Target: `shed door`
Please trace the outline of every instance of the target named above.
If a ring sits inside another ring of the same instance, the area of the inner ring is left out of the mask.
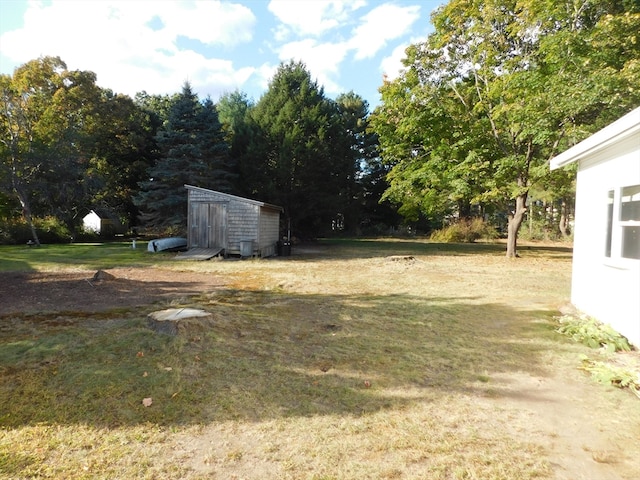
[[[227,203],[208,203],[200,202],[192,204],[191,215],[191,248],[226,248]]]

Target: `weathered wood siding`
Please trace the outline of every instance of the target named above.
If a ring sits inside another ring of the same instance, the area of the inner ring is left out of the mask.
[[[280,212],[266,207],[262,207],[260,213],[260,228],[259,247],[261,256],[270,256],[275,254],[276,243],[279,239],[279,230]]]
[[[187,186],[188,190],[189,210],[188,222],[189,242],[189,248],[204,248],[223,247],[227,254],[240,254],[240,241],[247,240],[253,240],[253,253],[262,256],[274,255],[279,235],[279,228],[280,208],[267,204],[210,190]]]
[[[240,253],[240,242],[243,240],[254,240],[254,249],[257,248],[257,244],[259,232],[259,206],[232,200],[229,204],[228,239],[228,251],[231,253]]]

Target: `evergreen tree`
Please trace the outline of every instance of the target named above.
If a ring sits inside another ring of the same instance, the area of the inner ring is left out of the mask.
[[[257,128],[248,151],[248,158],[262,175],[262,185],[259,193],[263,200],[282,205],[296,235],[313,236],[331,228],[331,221],[340,211],[340,195],[343,188],[345,171],[343,164],[347,160],[337,152],[343,130],[337,114],[335,103],[325,98],[323,90],[311,78],[303,63],[291,62],[280,66],[266,92],[252,111],[252,118]]]
[[[203,171],[200,177],[194,180],[198,186],[228,193],[233,193],[237,176],[233,159],[229,154],[229,147],[226,141],[222,123],[220,122],[217,108],[209,97],[204,101],[202,110],[199,116],[199,131],[198,136],[201,142],[201,151]]]
[[[184,184],[194,184],[208,188],[219,188],[228,189],[229,177],[226,162],[228,151],[215,107],[209,99],[203,105],[192,91],[191,86],[186,81],[180,94],[173,101],[169,111],[167,122],[157,135],[156,139],[160,153],[160,157],[155,166],[149,170],[149,179],[140,183],[141,190],[136,198],[136,204],[141,208],[143,222],[149,227],[166,228],[181,231],[186,230],[187,198]]]
[[[223,125],[226,141],[229,146],[230,161],[235,173],[235,181],[234,192],[239,195],[251,198],[259,196],[263,190],[262,185],[264,177],[262,169],[265,165],[258,159],[254,159],[249,152],[249,146],[252,142],[252,138],[258,135],[257,128],[251,117],[251,111],[255,106],[245,93],[236,90],[231,93],[224,94],[218,102],[217,106],[220,120]]]
[[[335,103],[340,130],[340,141],[336,141],[336,154],[343,158],[339,165],[343,169],[339,176],[342,183],[340,191],[340,210],[344,220],[343,229],[349,233],[356,234],[360,232],[360,225],[365,206],[365,184],[364,173],[377,156],[377,137],[372,133],[368,131],[368,104],[363,98],[352,91],[338,96]]]

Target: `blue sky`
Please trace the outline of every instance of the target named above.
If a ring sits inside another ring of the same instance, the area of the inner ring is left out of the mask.
[[[0,73],[12,74],[15,67],[44,55],[60,56],[70,69],[95,71],[100,86],[133,96],[142,89],[152,94],[171,94],[179,91],[186,79],[202,99],[209,95],[215,102],[222,93],[238,89],[258,101],[278,65],[290,60],[302,60],[329,97],[353,90],[368,101],[372,109],[379,104],[378,90],[384,74],[395,79],[406,46],[425,39],[432,30],[430,14],[443,0],[201,0],[191,1],[165,0],[56,0],[50,1],[0,0]]]

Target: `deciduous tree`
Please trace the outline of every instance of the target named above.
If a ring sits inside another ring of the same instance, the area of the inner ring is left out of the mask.
[[[2,189],[19,200],[25,218],[31,228],[34,241],[39,245],[39,240],[32,222],[33,205],[42,205],[48,214],[54,213],[72,228],[80,206],[87,201],[90,194],[87,187],[91,184],[91,172],[88,166],[89,160],[83,147],[87,145],[88,127],[96,113],[96,102],[100,95],[100,90],[95,83],[96,77],[92,72],[68,71],[66,65],[59,57],[44,57],[19,66],[12,76],[0,75],[0,148]]]
[[[384,103],[376,113],[375,127],[380,136],[384,155],[394,165],[390,174],[391,188],[386,195],[404,202],[402,207],[410,213],[430,210],[452,192],[458,191],[473,203],[512,201],[508,229],[507,256],[515,256],[518,232],[524,218],[529,189],[548,175],[548,160],[560,151],[635,106],[640,99],[637,77],[639,60],[637,34],[640,29],[638,2],[573,0],[535,2],[531,0],[452,0],[433,14],[434,32],[426,42],[412,46],[408,53],[404,75],[382,87]]]

